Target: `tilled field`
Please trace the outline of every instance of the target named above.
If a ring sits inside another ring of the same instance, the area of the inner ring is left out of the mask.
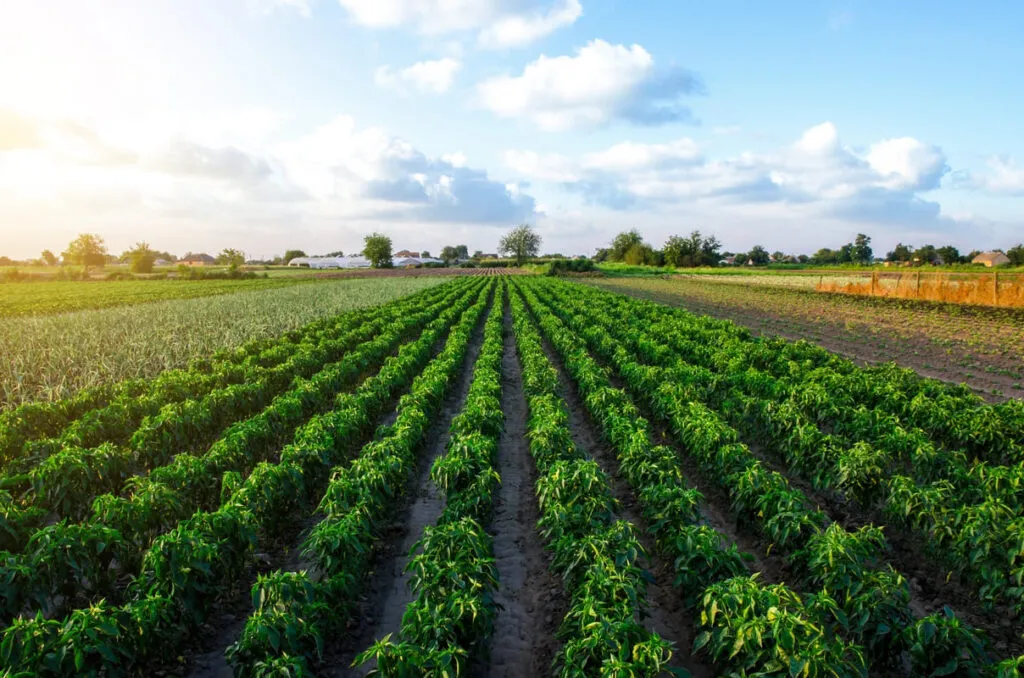
[[[12,675],[399,676],[663,675],[1016,676],[1024,663],[1020,618],[1024,608],[1024,407],[1019,400],[991,406],[970,392],[893,368],[864,369],[811,344],[759,339],[730,323],[564,281],[534,277],[467,277],[373,308],[354,311],[151,380],[68,401],[22,406],[0,416],[0,459],[5,463],[0,524],[0,609],[5,624],[0,659]]]
[[[667,279],[637,278],[599,278],[589,281],[605,289],[684,308],[694,313],[730,320],[761,335],[811,341],[865,366],[891,361],[925,375],[954,383],[965,383],[992,403],[1024,396],[1024,311],[973,307],[944,304],[820,293],[809,290],[747,283],[748,276],[732,276],[726,281],[709,280],[707,275]],[[788,280],[781,276],[764,276]]]

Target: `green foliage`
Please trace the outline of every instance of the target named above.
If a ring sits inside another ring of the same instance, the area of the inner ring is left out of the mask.
[[[107,251],[103,238],[95,234],[82,234],[72,241],[61,255],[65,263],[81,265],[87,270],[92,267],[101,267],[105,264]]]
[[[362,254],[365,258],[369,260],[373,268],[389,268],[392,264],[392,241],[390,237],[379,232],[375,232],[364,237],[364,247]]]
[[[525,224],[518,226],[501,238],[498,249],[499,254],[510,256],[514,258],[517,266],[522,266],[528,259],[538,256],[542,242],[541,236],[534,231],[532,226]]]

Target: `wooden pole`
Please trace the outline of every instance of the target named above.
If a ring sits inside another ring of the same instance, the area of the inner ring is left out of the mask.
[[[999,279],[998,275],[998,271],[994,272],[994,278],[993,295],[994,307],[999,305],[998,293]]]
[[[920,298],[920,281],[921,273],[918,269],[916,277],[916,281],[915,298]]]
[[[877,287],[876,283],[878,274],[877,270],[872,271],[871,284],[871,296],[876,296],[876,288]]]

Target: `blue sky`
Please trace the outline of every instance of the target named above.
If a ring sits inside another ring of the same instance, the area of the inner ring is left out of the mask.
[[[61,247],[79,231],[98,231],[116,251],[141,239],[176,252],[236,247],[259,257],[296,247],[312,252],[359,249],[362,235],[374,229],[391,234],[397,248],[437,250],[450,243],[491,252],[505,229],[523,220],[537,225],[548,252],[591,253],[624,228],[637,228],[656,246],[673,233],[714,232],[731,251],[758,244],[795,253],[839,245],[865,231],[881,252],[898,241],[975,248],[1008,247],[1024,239],[1024,136],[1018,132],[1024,94],[1018,45],[1024,7],[1014,3],[716,2],[593,0],[111,0],[0,0],[0,254],[25,257]]]

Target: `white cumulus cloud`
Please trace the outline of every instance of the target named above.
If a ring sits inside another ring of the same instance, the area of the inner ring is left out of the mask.
[[[375,72],[375,81],[378,86],[388,88],[400,92],[406,92],[410,87],[420,92],[439,94],[443,93],[450,89],[461,66],[460,61],[452,58],[444,58],[436,60],[421,61],[403,69],[397,70],[389,66],[379,67]]]
[[[545,36],[562,27],[572,24],[583,12],[578,0],[558,0],[553,4],[548,0],[337,0],[356,23],[373,28],[388,28],[409,27],[423,35],[438,36],[460,33],[477,33],[479,43],[486,47],[506,47],[521,46]]]
[[[659,144],[623,143],[576,158],[518,150],[505,152],[505,164],[514,172],[530,179],[554,183],[592,203],[615,209],[662,207],[700,202],[721,205],[757,205],[761,209],[800,206],[801,213],[895,224],[918,224],[941,219],[939,205],[918,195],[936,188],[948,169],[942,149],[908,137],[878,141],[862,154],[844,145],[834,124],[826,122],[806,130],[794,143],[767,154],[742,153],[732,157],[716,159],[706,158],[697,143],[685,138]]]
[[[507,14],[501,17],[490,26],[481,31],[478,40],[481,46],[489,48],[505,48],[523,46],[546,36],[563,27],[573,24],[584,12],[579,0],[565,0],[559,4],[551,7],[546,12],[539,10],[529,15]]]
[[[986,171],[978,174],[964,171],[957,174],[955,185],[961,188],[980,190],[993,195],[1010,196],[1024,196],[1024,167],[1019,166],[1015,160],[1007,156],[995,156],[989,158],[986,163]]]
[[[613,45],[602,40],[595,40],[578,50],[574,56],[541,57],[526,66],[521,76],[498,76],[481,82],[477,88],[480,104],[501,117],[526,119],[545,131],[561,131],[578,127],[600,127],[617,120],[648,125],[691,119],[691,112],[679,102],[681,96],[699,91],[700,84],[696,77],[680,68],[657,70],[652,55],[640,45]]]

